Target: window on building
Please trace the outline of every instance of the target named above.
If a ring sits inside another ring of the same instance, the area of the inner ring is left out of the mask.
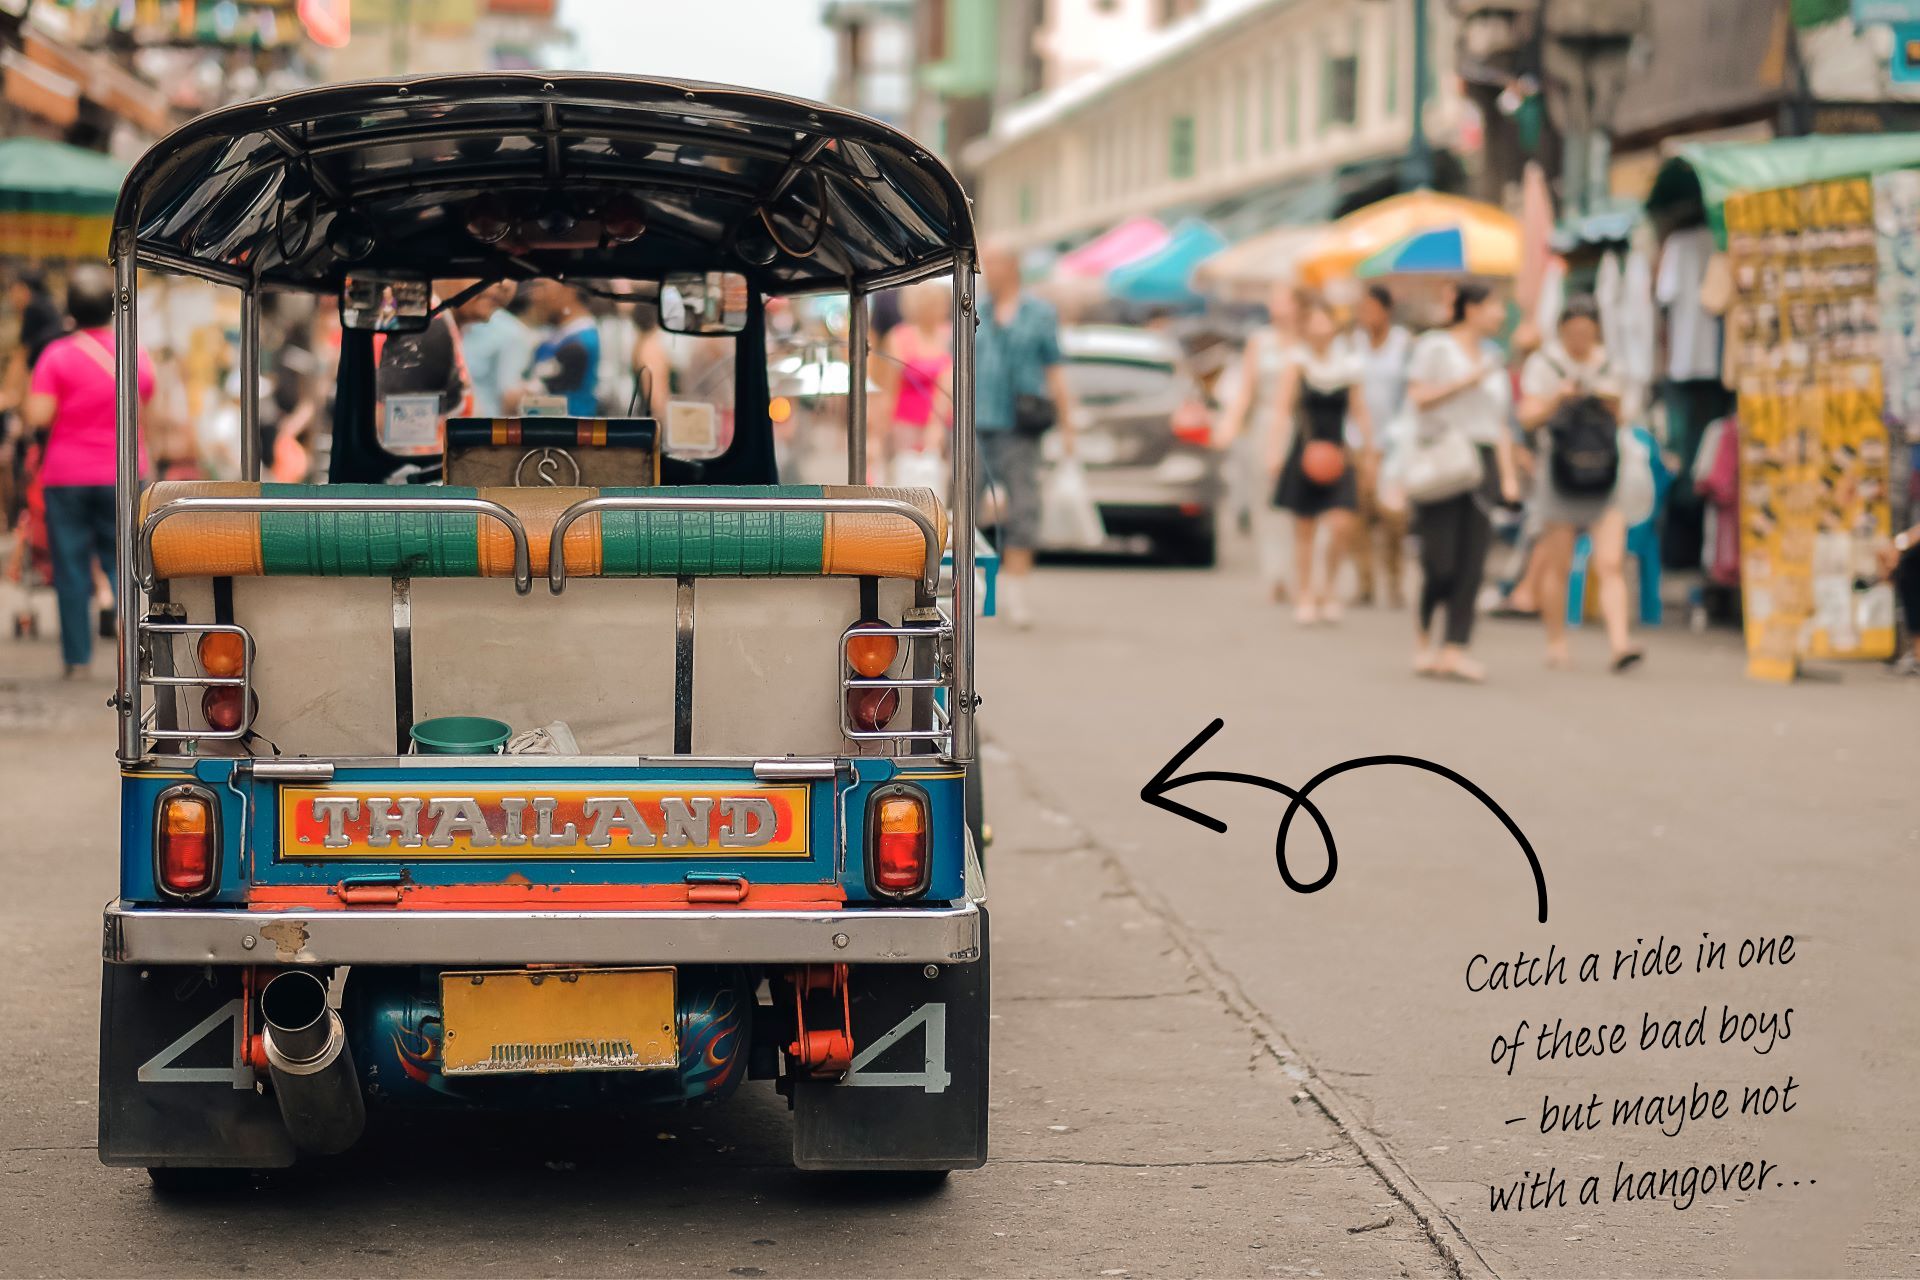
[[[1236,164],[1243,163],[1247,160],[1249,141],[1250,85],[1247,73],[1243,70],[1235,74],[1233,86],[1233,159]]]
[[[1389,10],[1386,21],[1386,47],[1384,79],[1385,83],[1385,112],[1390,118],[1399,111],[1400,82],[1402,73],[1400,32],[1401,18],[1399,10]]]
[[[1194,176],[1196,163],[1195,146],[1195,122],[1192,114],[1179,114],[1170,118],[1168,176],[1176,180],[1188,179]]]
[[[1297,149],[1301,140],[1301,96],[1302,88],[1299,57],[1290,53],[1283,83],[1286,120],[1286,142],[1289,149]]]
[[[1351,126],[1357,123],[1359,81],[1358,58],[1351,54],[1324,57],[1321,70],[1322,92],[1321,125],[1323,129],[1339,126]]]
[[[1270,61],[1262,63],[1260,74],[1260,89],[1259,116],[1260,150],[1262,154],[1271,154],[1275,144],[1275,114],[1274,69]]]
[[[1035,190],[1031,181],[1020,184],[1018,195],[1018,221],[1022,226],[1032,224],[1037,212],[1037,203]]]

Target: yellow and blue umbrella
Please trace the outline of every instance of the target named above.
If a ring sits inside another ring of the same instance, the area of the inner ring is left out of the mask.
[[[1331,225],[1300,259],[1299,270],[1303,282],[1316,288],[1344,276],[1389,274],[1398,271],[1513,276],[1521,263],[1521,236],[1518,221],[1495,206],[1430,191],[1419,191],[1392,197],[1357,211]],[[1382,264],[1395,263],[1404,255],[1408,263],[1434,264],[1381,269]]]

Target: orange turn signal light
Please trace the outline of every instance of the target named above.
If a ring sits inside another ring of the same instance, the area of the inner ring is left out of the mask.
[[[848,663],[858,675],[868,678],[877,678],[884,675],[893,664],[899,654],[899,639],[891,634],[859,635],[860,630],[887,627],[887,623],[874,619],[864,619],[853,624],[847,642]]]
[[[219,678],[235,678],[241,675],[245,664],[246,646],[244,637],[234,632],[214,631],[202,635],[197,645],[197,654],[202,670],[207,676]]]

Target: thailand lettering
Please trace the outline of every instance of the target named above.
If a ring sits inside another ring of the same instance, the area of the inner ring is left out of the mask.
[[[531,789],[466,791],[457,795],[403,795],[388,787],[363,789],[289,790],[283,797],[282,857],[300,859],[425,857],[656,856],[801,856],[806,853],[807,795],[804,788],[749,788],[739,791]]]

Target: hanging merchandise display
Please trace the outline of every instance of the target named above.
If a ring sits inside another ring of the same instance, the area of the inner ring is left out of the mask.
[[[1873,180],[1861,176],[1735,195],[1725,200],[1724,220],[1736,291],[1728,328],[1729,357],[1737,368],[1742,445],[1741,514],[1743,576],[1750,674],[1765,679],[1791,680],[1803,658],[1887,658],[1895,645],[1892,594],[1875,569],[1875,550],[1891,535],[1888,501],[1889,438],[1885,421]]]

